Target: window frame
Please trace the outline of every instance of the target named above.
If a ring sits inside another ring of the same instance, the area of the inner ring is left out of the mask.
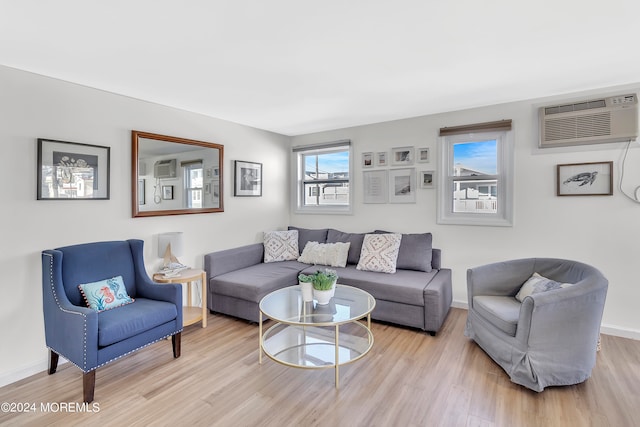
[[[183,183],[184,181],[183,189],[185,206],[190,209],[193,208],[192,203],[192,193],[198,192],[200,197],[200,208],[204,207],[204,165],[202,161],[192,161],[190,162],[182,162],[183,174]],[[202,187],[190,187],[191,180],[190,173],[193,170],[201,170],[202,178]]]
[[[438,186],[437,224],[452,225],[498,226],[511,227],[514,221],[513,212],[514,165],[513,130],[490,130],[492,131],[453,134],[439,137],[439,158],[440,162],[439,175],[441,185]],[[454,189],[456,181],[473,180],[473,177],[456,177],[453,172],[454,166],[454,157],[453,148],[455,144],[491,141],[496,140],[497,150],[497,175],[482,175],[475,178],[480,181],[496,181],[498,206],[496,213],[454,212]]]
[[[353,204],[353,154],[351,140],[341,140],[327,143],[299,146],[292,147],[292,170],[294,178],[292,192],[292,203],[294,213],[305,214],[352,214]],[[348,178],[344,179],[318,180],[313,182],[321,183],[326,182],[347,183],[349,188],[347,202],[346,204],[305,205],[305,184],[309,184],[309,180],[305,180],[305,167],[304,160],[305,156],[336,153],[348,151]]]

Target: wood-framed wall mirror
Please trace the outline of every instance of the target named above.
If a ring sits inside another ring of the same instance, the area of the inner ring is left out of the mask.
[[[132,130],[132,217],[140,217],[223,212],[223,159],[224,145]]]

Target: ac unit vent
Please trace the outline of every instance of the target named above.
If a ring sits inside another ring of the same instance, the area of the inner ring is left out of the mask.
[[[590,144],[634,140],[638,135],[638,121],[637,98],[635,94],[618,96],[550,106],[540,108],[540,148],[561,146]]]

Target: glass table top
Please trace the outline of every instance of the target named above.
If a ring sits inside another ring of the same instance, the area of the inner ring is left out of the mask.
[[[345,323],[360,319],[368,315],[375,308],[375,299],[368,293],[355,287],[337,284],[334,296],[327,305],[320,305],[315,301],[303,302],[300,286],[293,286],[277,290],[265,296],[259,304],[260,310],[267,317],[279,322],[294,325],[333,325]]]

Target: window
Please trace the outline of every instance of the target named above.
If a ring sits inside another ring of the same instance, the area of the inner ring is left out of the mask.
[[[440,152],[440,182],[438,200],[438,223],[445,224],[511,226],[513,222],[513,145],[510,119],[503,121],[441,129]]]
[[[203,190],[203,164],[201,160],[198,161],[182,162],[181,165],[184,169],[185,200],[187,208],[203,208],[203,202],[202,196]]]
[[[323,144],[298,147],[293,147],[296,178],[295,203],[295,211],[300,212],[333,213],[350,213],[351,209],[351,149],[349,140],[344,140]]]

